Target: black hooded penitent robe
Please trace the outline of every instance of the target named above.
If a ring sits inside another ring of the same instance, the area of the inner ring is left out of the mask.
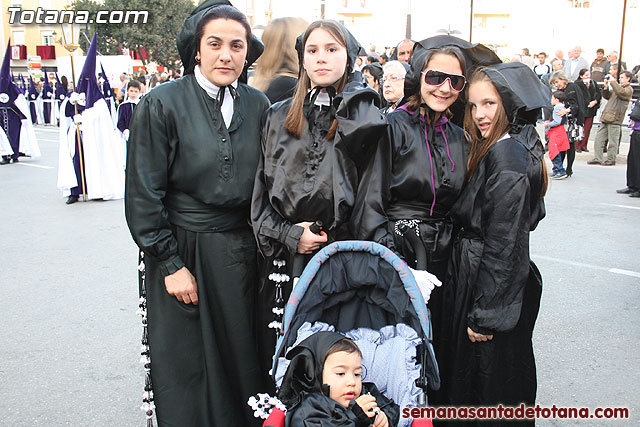
[[[261,92],[239,83],[235,100],[227,96],[223,102],[234,102],[233,117],[228,129],[215,102],[199,85],[191,73],[180,79],[161,85],[141,99],[133,115],[128,146],[125,204],[127,221],[134,239],[145,255],[149,340],[152,378],[159,426],[249,426],[258,424],[246,402],[249,397],[265,390],[266,375],[259,370],[255,326],[255,301],[257,289],[257,249],[249,222],[251,192],[260,153],[260,130],[257,124],[270,103]],[[199,305],[185,304],[167,293],[163,278],[184,266],[194,275],[198,288]]]
[[[321,88],[315,88],[306,95],[303,109],[305,118],[300,139],[293,136],[283,126],[292,103],[290,99],[274,104],[266,113],[262,127],[262,151],[254,186],[251,214],[253,227],[260,251],[266,260],[259,300],[262,331],[261,335],[263,364],[266,370],[270,367],[275,349],[276,333],[266,326],[275,319],[272,310],[277,295],[275,285],[267,277],[273,268],[273,259],[286,260],[286,274],[292,275],[292,261],[297,252],[297,245],[304,229],[296,224],[301,222],[321,220],[329,241],[348,239],[347,225],[355,199],[359,174],[387,125],[386,120],[379,110],[379,96],[373,89],[364,87],[360,72],[350,73],[345,87],[331,99],[331,105],[318,105],[314,102]],[[339,24],[346,38],[348,57],[347,68],[351,70],[358,53],[364,51],[354,37]],[[285,282],[282,291],[283,307],[291,293],[291,282]],[[326,138],[334,120],[337,120],[337,130],[333,138]],[[301,61],[303,53],[302,40],[299,36],[296,46]],[[328,91],[334,93],[333,86]]]
[[[532,335],[539,308],[542,285],[540,273],[529,257],[529,234],[546,214],[542,195],[544,178],[542,165],[544,149],[533,125],[539,109],[548,102],[548,93],[531,70],[524,65],[500,64],[490,76],[500,94],[511,121],[518,121],[505,136],[494,144],[483,158],[451,211],[452,219],[460,230],[455,241],[449,269],[450,282],[444,285],[446,324],[452,329],[443,336],[443,344],[449,353],[438,359],[442,380],[447,386],[449,405],[492,406],[501,403],[508,406],[534,405],[536,393],[536,371],[532,343]],[[467,326],[477,333],[494,336],[490,341],[472,343],[468,337]],[[521,91],[514,95],[507,87],[519,84]]]

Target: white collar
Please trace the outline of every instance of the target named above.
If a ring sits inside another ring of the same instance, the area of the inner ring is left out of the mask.
[[[199,85],[211,98],[216,99],[220,88],[214,84],[209,81],[203,74],[201,70],[199,65],[195,65],[194,74],[197,81]],[[236,79],[231,85],[232,87],[237,88],[238,80]],[[225,97],[227,95],[225,92]]]
[[[217,99],[220,88],[208,80],[202,73],[199,65],[196,65],[194,69],[194,75],[199,86],[212,98]],[[232,95],[228,88],[225,88],[224,98],[228,101],[222,103],[221,112],[226,126],[229,127],[233,116],[234,108],[233,96]],[[237,88],[238,84],[237,78],[231,85],[232,87]]]
[[[321,90],[316,97],[315,102],[314,100],[314,105],[323,106],[330,106],[330,102],[331,100],[328,93],[327,94],[326,90]],[[308,91],[311,92],[312,89]]]

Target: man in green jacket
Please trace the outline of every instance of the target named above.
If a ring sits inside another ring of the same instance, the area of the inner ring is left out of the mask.
[[[600,164],[604,166],[611,166],[615,165],[622,124],[628,105],[633,93],[633,89],[630,85],[632,74],[628,71],[623,71],[620,77],[620,85],[614,79],[605,79],[602,97],[608,100],[601,115],[601,122],[595,140],[594,158],[586,163],[591,165],[596,164]],[[608,139],[609,145],[607,152],[607,158],[603,163],[603,147]]]

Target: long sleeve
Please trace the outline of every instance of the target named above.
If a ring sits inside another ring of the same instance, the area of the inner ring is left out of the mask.
[[[553,120],[547,125],[548,128],[552,128],[558,126],[562,124],[562,117],[557,114],[558,113],[558,109],[554,108],[553,112],[552,117]]]
[[[339,104],[335,116],[338,122],[337,131],[346,147],[349,154],[356,164],[359,170],[365,167],[370,154],[387,126],[386,117],[379,111],[379,96],[373,89],[363,87],[361,80],[357,78],[360,74],[355,72],[341,94],[337,94],[335,102]]]
[[[623,101],[629,101],[633,94],[633,88],[629,85],[625,86],[621,86],[620,84],[615,81],[610,81],[610,85],[617,97]]]
[[[391,197],[390,189],[392,176],[393,150],[392,138],[388,130],[386,137],[381,139],[376,147],[375,154],[364,171],[357,193],[356,201],[351,218],[350,228],[355,238],[361,240],[371,240],[395,250],[394,237],[389,231],[389,220],[386,213]]]
[[[484,244],[482,255],[474,287],[473,303],[467,316],[468,325],[476,332],[486,334],[509,331],[516,326],[521,312],[524,289],[528,278],[529,266],[530,194],[529,181],[526,174],[506,169],[503,164],[495,168],[496,172],[489,177],[486,183],[484,199],[485,203],[482,209],[482,233]]]
[[[168,131],[171,124],[167,122],[163,114],[161,101],[146,97],[141,100],[135,112],[135,118],[132,122],[130,140],[128,144],[125,191],[125,215],[131,233],[136,243],[145,254],[153,257],[161,263],[160,268],[164,275],[169,275],[182,268],[185,264],[178,254],[178,245],[172,231],[167,212],[163,202],[168,186],[168,173],[174,153]]]
[[[265,183],[264,164],[264,149],[259,160],[254,184],[251,207],[251,217],[252,225],[260,250],[265,257],[273,256],[277,249],[277,243],[284,245],[290,253],[296,253],[298,242],[304,230],[303,228],[292,223],[281,216],[273,207],[270,200],[268,190]],[[262,147],[264,148],[266,132],[262,132]]]

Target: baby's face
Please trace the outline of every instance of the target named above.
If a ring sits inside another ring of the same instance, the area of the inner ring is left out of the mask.
[[[330,387],[330,398],[340,403],[345,407],[349,406],[350,401],[359,397],[362,391],[362,358],[355,352],[351,353],[340,351],[328,356],[325,361],[323,371],[323,383]]]

